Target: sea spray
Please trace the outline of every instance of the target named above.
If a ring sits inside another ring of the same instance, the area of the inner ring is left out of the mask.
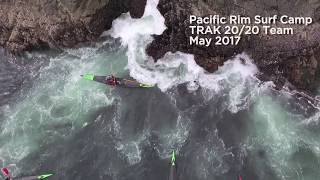
[[[226,100],[219,105],[226,108],[230,113],[236,113],[254,106],[254,112],[252,115],[253,122],[252,133],[242,147],[246,147],[250,154],[263,146],[267,154],[270,158],[270,166],[273,171],[277,172],[277,176],[282,179],[288,176],[292,177],[290,168],[285,168],[289,158],[297,150],[298,142],[295,138],[298,137],[302,138],[304,142],[310,143],[313,141],[308,141],[305,135],[299,134],[301,127],[297,127],[297,124],[290,123],[291,119],[284,114],[290,113],[276,105],[267,105],[271,104],[270,100],[261,98],[260,97],[267,94],[275,85],[271,82],[264,83],[258,80],[255,76],[258,72],[257,67],[253,64],[253,60],[244,53],[238,55],[225,62],[214,74],[209,74],[195,63],[193,55],[181,53],[168,53],[156,62],[144,52],[148,43],[152,41],[151,35],[155,34],[159,35],[164,30],[163,19],[156,8],[157,1],[149,0],[146,13],[142,19],[135,20],[130,18],[129,15],[125,15],[114,21],[112,30],[109,32],[113,37],[121,39],[122,45],[128,49],[128,68],[132,77],[144,83],[156,84],[164,92],[168,92],[168,90],[175,87],[179,84],[187,83],[189,92],[193,92],[200,88],[205,100],[210,103],[212,99],[217,99],[221,96],[227,96]],[[208,171],[200,171],[209,167],[203,163],[202,168],[197,168],[199,171],[198,177],[207,178]],[[264,167],[256,171],[260,178],[264,178]],[[225,171],[229,168],[222,161],[221,165]],[[318,118],[317,114],[307,121],[313,121]],[[314,150],[319,149],[316,144],[311,148]],[[207,149],[212,155],[217,152]],[[266,127],[259,126],[260,123],[267,124]],[[212,158],[220,158],[213,155]],[[166,152],[159,152],[160,155]]]
[[[236,56],[234,61],[229,61],[214,74],[209,74],[195,63],[193,55],[181,53],[168,53],[155,64],[153,59],[145,54],[145,48],[152,40],[152,35],[159,35],[165,30],[164,19],[157,9],[157,5],[158,1],[153,0],[149,0],[146,9],[144,16],[140,19],[133,19],[127,14],[122,15],[122,16],[114,21],[112,28],[109,32],[114,38],[121,38],[122,45],[128,48],[127,57],[128,55],[128,68],[132,77],[144,83],[155,84],[163,91],[165,91],[179,84],[186,83],[190,83],[189,85],[190,89],[197,87],[194,82],[198,82],[201,87],[214,90],[219,91],[222,81],[227,81],[232,78],[240,80],[243,86],[246,78],[254,76],[257,71],[256,66],[252,64],[251,60],[247,55],[243,54]]]
[[[193,55],[181,53],[168,53],[156,63],[144,53],[148,43],[152,41],[151,34],[161,34],[165,28],[164,19],[156,8],[158,1],[149,0],[147,5],[145,14],[142,19],[131,19],[127,13],[115,20],[113,29],[109,32],[113,37],[121,39],[122,44],[127,50],[128,62],[127,67],[132,77],[144,83],[156,84],[165,94],[159,93],[154,89],[146,91],[123,90],[125,95],[118,107],[115,113],[108,114],[111,120],[103,123],[107,126],[91,129],[98,133],[92,136],[91,132],[85,133],[83,139],[76,139],[85,143],[85,148],[94,149],[98,147],[97,141],[104,145],[101,151],[89,151],[80,159],[69,159],[68,152],[87,152],[75,151],[74,147],[66,145],[67,153],[54,159],[55,161],[68,159],[70,167],[66,166],[60,169],[65,179],[78,179],[63,173],[70,172],[81,173],[76,177],[85,178],[86,174],[92,173],[93,177],[105,178],[105,173],[112,167],[105,164],[100,165],[101,161],[117,165],[117,160],[105,157],[117,156],[119,154],[109,150],[114,148],[125,156],[129,167],[142,167],[143,172],[132,171],[136,177],[146,177],[151,164],[144,164],[142,156],[151,157],[146,154],[142,154],[146,143],[149,151],[154,149],[162,159],[166,159],[171,150],[177,147],[181,162],[187,162],[179,167],[187,167],[179,173],[184,179],[188,179],[189,172],[195,172],[195,179],[221,179],[216,176],[226,179],[226,173],[233,172],[232,165],[237,163],[231,150],[238,147],[226,147],[215,125],[218,121],[222,122],[229,120],[221,115],[226,109],[229,116],[237,116],[228,127],[233,125],[240,121],[251,124],[247,141],[239,143],[249,151],[244,155],[250,158],[263,147],[267,150],[266,155],[272,160],[262,162],[266,164],[254,172],[262,180],[267,171],[264,167],[269,167],[281,177],[291,176],[298,172],[300,178],[299,165],[291,155],[301,154],[297,147],[301,141],[303,148],[310,148],[311,153],[304,150],[302,154],[312,154],[312,158],[317,160],[319,153],[319,139],[317,133],[308,133],[303,124],[297,124],[290,121],[300,121],[291,117],[287,109],[263,96],[273,96],[267,92],[273,83],[263,83],[256,79],[255,75],[258,71],[252,61],[245,53],[238,55],[226,62],[214,74],[209,74],[195,63]],[[40,76],[31,93],[27,94],[23,101],[15,107],[5,108],[6,122],[2,127],[7,128],[1,139],[2,145],[0,151],[2,155],[1,159],[9,161],[18,161],[39,149],[39,137],[46,136],[44,144],[48,141],[53,141],[62,134],[67,136],[85,124],[91,128],[88,114],[94,113],[98,109],[109,105],[111,97],[106,92],[109,87],[79,80],[79,75],[89,71],[95,73],[104,74],[122,72],[126,58],[120,55],[123,51],[114,56],[107,53],[99,55],[95,49],[85,48],[66,50],[68,55],[61,56],[57,59],[52,59],[48,67],[41,70]],[[195,103],[191,102],[187,108],[180,108],[175,102],[177,98],[186,99],[194,93],[200,100]],[[78,163],[83,160],[87,164],[94,163],[94,169],[87,168],[85,174],[76,171]],[[175,94],[177,85],[186,83],[189,91],[179,97]],[[105,133],[113,137],[110,141],[115,141],[116,147],[106,139],[99,139],[100,136],[104,137],[99,128],[106,129]],[[244,111],[249,111],[253,107],[252,119],[246,117],[242,119],[237,113]],[[164,111],[165,107],[176,112],[177,116],[162,117],[170,111]],[[36,137],[32,131],[41,129],[46,126],[48,132],[41,131]],[[112,168],[112,174],[121,174],[121,167]],[[149,123],[162,122],[161,127],[153,128]],[[154,134],[159,139],[152,144],[149,138]],[[314,168],[313,164],[303,163],[307,170]],[[142,126],[136,126],[129,121],[142,123]],[[103,117],[99,115],[95,121],[103,121]],[[167,128],[167,122],[177,122]],[[24,128],[12,128],[16,123]],[[137,99],[142,102],[142,106],[137,106]],[[136,96],[131,103],[127,100]],[[168,98],[169,92],[175,95]],[[190,158],[189,164],[184,158]],[[159,106],[159,102],[163,102],[163,106]],[[304,158],[298,158],[302,163]],[[114,179],[124,179],[115,176]],[[58,162],[58,167],[63,167]],[[241,161],[240,166],[245,162]],[[98,155],[99,160],[95,159]],[[124,108],[125,104],[129,106]]]
[[[90,122],[86,122],[92,114],[102,107],[107,106],[112,103],[113,98],[104,92],[107,87],[81,80],[80,75],[86,72],[107,73],[114,73],[123,69],[124,65],[121,61],[125,62],[125,58],[119,58],[118,55],[112,55],[103,53],[97,54],[98,48],[88,48],[69,49],[64,53],[56,57],[51,59],[48,65],[41,68],[33,86],[30,91],[26,91],[19,97],[20,101],[16,104],[12,104],[2,107],[3,117],[4,119],[1,125],[1,133],[0,140],[1,144],[0,149],[1,154],[0,158],[4,164],[11,163],[17,163],[42,147],[55,141],[56,139],[69,136]],[[30,54],[36,57],[37,54]],[[111,71],[110,67],[114,67]],[[109,58],[109,61],[104,61]]]
[[[124,14],[113,22],[112,29],[104,35],[110,34],[113,38],[120,38],[122,44],[127,50],[128,63],[127,67],[132,77],[141,82],[149,84],[156,84],[164,93],[180,84],[186,83],[190,92],[197,90],[199,87],[203,88],[203,91],[208,90],[216,95],[227,89],[228,90],[233,89],[230,93],[229,110],[235,113],[240,110],[246,108],[245,103],[251,99],[245,99],[246,94],[242,94],[247,90],[247,85],[251,83],[257,85],[256,80],[254,76],[258,70],[249,57],[245,54],[240,54],[233,59],[225,63],[216,73],[212,74],[207,73],[204,69],[197,65],[194,59],[193,55],[181,53],[168,53],[162,58],[155,63],[153,59],[145,54],[145,49],[152,40],[151,35],[155,34],[159,35],[165,30],[164,19],[157,9],[157,1],[149,0],[146,9],[144,16],[140,19],[132,19],[128,14]],[[187,138],[190,125],[189,118],[184,116],[183,119],[178,120],[178,131],[167,134],[168,133],[158,135],[164,140],[162,147],[155,147],[162,158],[166,158],[170,151],[170,147],[181,147]],[[141,144],[141,138],[137,138],[130,142],[118,141],[118,149],[126,155],[131,165],[140,162],[140,156],[139,144]],[[129,152],[135,146],[136,153]],[[115,120],[113,124],[117,124]]]

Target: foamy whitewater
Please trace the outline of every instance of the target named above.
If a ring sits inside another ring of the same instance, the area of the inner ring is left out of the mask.
[[[193,55],[181,53],[168,53],[156,62],[145,53],[145,49],[152,40],[152,35],[159,35],[165,30],[164,19],[157,9],[158,0],[148,0],[144,16],[140,19],[132,19],[127,12],[114,21],[111,30],[102,34],[109,39],[101,43],[96,43],[94,47],[85,47],[74,49],[67,49],[56,57],[34,52],[26,56],[30,73],[26,75],[33,81],[19,87],[14,99],[0,107],[1,134],[0,139],[0,160],[3,167],[13,162],[12,172],[14,176],[38,174],[44,172],[54,172],[52,179],[81,179],[162,180],[168,178],[171,151],[176,149],[179,178],[185,180],[237,179],[240,174],[244,179],[301,180],[310,180],[319,179],[320,156],[319,105],[309,98],[296,98],[295,93],[285,89],[280,91],[274,90],[272,82],[261,82],[255,76],[259,72],[252,59],[244,52],[225,62],[215,73],[208,73],[195,63]],[[80,74],[93,73],[97,75],[115,74],[120,77],[133,78],[143,83],[156,85],[156,88],[140,89],[113,88],[94,82],[82,80]],[[5,88],[11,84],[0,84],[0,88]],[[39,61],[42,67],[36,71]],[[7,67],[0,64],[1,71]]]
[[[265,104],[268,100],[261,99],[272,90],[273,82],[262,83],[256,79],[255,75],[258,71],[252,60],[244,53],[238,55],[234,58],[228,61],[213,74],[209,74],[196,64],[192,55],[180,53],[168,53],[156,63],[149,57],[145,53],[146,46],[152,39],[151,34],[161,34],[165,28],[163,24],[163,18],[156,8],[157,1],[148,1],[146,12],[142,19],[134,20],[127,14],[114,21],[111,35],[116,38],[121,38],[122,45],[128,48],[128,67],[131,76],[140,81],[146,83],[156,84],[163,92],[180,84],[186,83],[190,93],[201,87],[203,96],[208,100],[215,98],[217,94],[224,95],[227,93],[226,106],[231,113],[237,113],[248,108],[254,102],[258,102],[254,109],[258,109],[252,113],[253,118],[258,119],[262,116],[262,121],[267,121],[268,127],[263,127],[271,130],[268,134],[272,135],[272,141],[270,141],[267,134],[262,135],[259,140],[258,144],[274,147],[270,152],[268,147],[264,147],[270,157],[271,165],[278,174],[281,179],[293,178],[289,169],[295,167],[289,167],[285,168],[287,161],[284,156],[288,155],[287,158],[297,151],[296,147],[301,138],[312,145],[316,153],[319,149],[319,144],[312,141],[305,137],[299,137],[296,125],[288,126],[287,121],[296,121],[291,118],[283,116],[273,118],[273,114],[277,114],[285,112],[287,110],[279,108],[276,102],[269,111],[266,107],[259,102]],[[304,121],[311,122],[319,122],[319,112]],[[300,176],[304,176],[301,169],[292,170]],[[248,142],[247,146],[252,147],[257,143],[254,139],[254,142]],[[202,172],[201,179],[205,179],[207,173]],[[319,110],[319,108],[310,102],[307,106],[312,106]],[[302,118],[297,115],[291,114],[296,118]],[[280,124],[274,124],[283,122]]]

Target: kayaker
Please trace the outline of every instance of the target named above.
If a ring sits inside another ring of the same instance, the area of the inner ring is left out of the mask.
[[[119,84],[119,79],[112,75],[110,75],[106,77],[106,84],[113,86],[119,85],[120,83]]]
[[[5,178],[5,180],[12,180],[11,175],[7,167],[3,167],[5,168],[1,168],[1,172]]]
[[[150,88],[154,87],[153,85],[149,85],[141,83],[135,80],[132,80],[121,78],[116,77],[112,75],[104,76],[97,76],[93,74],[85,74],[80,76],[84,77],[82,78],[86,80],[94,81],[105,84],[105,85],[116,86],[127,88]]]
[[[8,167],[1,168],[1,172],[5,178],[5,180],[15,180],[13,179],[18,180],[43,180],[48,178],[54,174],[45,174],[37,176],[33,176],[21,177],[12,178],[11,174],[8,168],[11,166],[11,165]]]

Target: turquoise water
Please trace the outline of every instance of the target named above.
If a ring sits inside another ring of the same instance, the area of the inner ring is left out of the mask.
[[[16,164],[12,169],[14,175],[29,175],[41,172],[55,172],[53,179],[110,179],[119,180],[146,179],[161,180],[166,179],[169,172],[169,157],[173,149],[177,150],[178,173],[180,178],[186,180],[236,179],[240,174],[244,179],[301,180],[312,180],[320,178],[319,167],[320,142],[319,137],[319,110],[303,99],[298,99],[284,91],[274,91],[271,82],[262,83],[254,76],[259,71],[245,52],[226,62],[216,73],[210,74],[195,64],[192,55],[180,53],[169,53],[155,64],[145,53],[145,48],[152,39],[151,34],[161,34],[164,29],[163,18],[156,8],[157,0],[149,0],[143,19],[131,19],[127,13],[115,21],[111,30],[105,33],[119,39],[97,43],[92,47],[84,47],[77,49],[67,49],[62,53],[42,64],[40,70],[30,70],[33,75],[30,82],[21,86],[15,100],[5,104],[1,110],[0,160],[3,166],[12,163]],[[145,89],[129,89],[113,88],[94,82],[82,80],[80,74],[91,73],[100,75],[113,74],[122,77],[131,77],[144,83],[156,84],[157,88]],[[29,57],[46,56],[46,54],[30,53]]]
[[[22,91],[21,95],[17,96],[18,102],[3,106],[0,142],[0,157],[3,165],[16,164],[12,169],[14,175],[23,174],[29,175],[40,172],[56,172],[54,179],[86,179],[90,178],[101,179],[151,179],[165,179],[171,150],[176,149],[178,154],[179,174],[184,179],[233,179],[240,174],[246,179],[299,179],[310,180],[320,177],[319,168],[319,157],[320,148],[318,124],[319,118],[319,110],[312,110],[312,106],[302,99],[298,100],[282,91],[274,91],[268,83],[262,84],[250,74],[256,71],[252,64],[243,65],[237,58],[228,62],[213,75],[193,69],[200,74],[192,77],[198,77],[200,89],[190,89],[187,84],[175,85],[165,91],[155,88],[146,90],[113,88],[94,82],[82,80],[80,74],[91,73],[102,75],[109,74],[128,77],[126,48],[116,45],[115,41],[99,43],[99,47],[88,47],[66,51],[55,58],[51,58],[49,63],[41,68],[38,76],[33,79],[32,87]],[[177,82],[184,82],[191,77],[183,75],[190,72],[186,64],[177,64],[184,55],[173,56],[173,67],[169,62],[155,70],[159,80],[167,80],[166,66],[169,72],[173,72],[176,66]],[[180,58],[176,63],[174,57]],[[147,71],[155,71],[151,67]]]
[[[111,88],[103,85],[86,81],[81,79],[80,75],[85,73],[106,74],[120,74],[125,72],[124,67],[126,64],[126,58],[121,51],[113,53],[97,53],[98,48],[84,48],[75,50],[69,50],[65,53],[55,58],[51,59],[49,65],[40,69],[40,76],[36,78],[33,86],[28,93],[21,95],[19,103],[11,105],[6,108],[5,117],[1,127],[2,130],[0,139],[1,145],[1,159],[3,159],[3,164],[13,163],[17,163],[22,159],[42,146],[53,142],[58,138],[64,138],[69,136],[79,129],[91,122],[87,122],[88,117],[95,113],[99,109],[112,103],[113,98],[110,94]]]
[[[318,170],[320,166],[320,156],[319,131],[311,130],[310,125],[304,122],[307,118],[303,116],[303,105],[300,110],[300,113],[294,112],[291,103],[296,103],[289,100],[291,98],[281,98],[264,95],[259,97],[252,110],[252,114],[250,116],[252,123],[250,126],[250,134],[246,145],[248,148],[250,153],[256,158],[251,160],[254,161],[258,164],[255,168],[261,179],[307,179],[305,180],[317,179],[320,175]],[[271,171],[275,174],[273,175],[267,172]]]

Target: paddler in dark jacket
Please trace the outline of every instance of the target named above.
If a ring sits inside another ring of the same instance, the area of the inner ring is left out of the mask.
[[[120,84],[120,79],[115,77],[116,76],[110,75],[106,77],[106,84],[108,85],[115,86]]]

